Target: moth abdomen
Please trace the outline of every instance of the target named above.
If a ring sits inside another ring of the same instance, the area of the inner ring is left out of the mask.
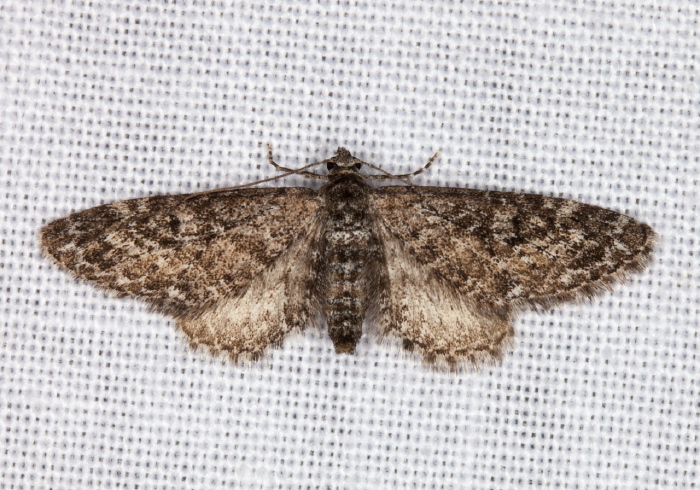
[[[322,263],[323,305],[329,334],[337,353],[354,353],[356,345],[362,335],[362,326],[367,310],[371,278],[369,272],[375,269],[374,264],[381,258],[381,248],[373,228],[374,223],[369,208],[369,188],[359,175],[353,172],[343,172],[331,176],[331,182],[324,191],[326,210],[325,228],[321,247]]]

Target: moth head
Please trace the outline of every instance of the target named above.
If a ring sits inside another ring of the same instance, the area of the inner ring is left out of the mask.
[[[336,153],[336,155],[327,161],[327,168],[329,172],[334,173],[345,171],[359,172],[363,162],[354,156],[346,149],[342,147],[339,147]]]

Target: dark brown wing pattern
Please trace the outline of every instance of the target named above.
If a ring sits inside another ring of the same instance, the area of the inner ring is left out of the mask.
[[[461,294],[486,308],[504,312],[521,305],[549,305],[592,295],[644,268],[651,255],[655,234],[650,227],[628,216],[606,209],[569,200],[538,195],[450,188],[424,187],[384,187],[376,190],[373,196],[374,205],[388,230],[402,241],[418,262],[435,272]]]
[[[386,261],[386,291],[376,299],[376,330],[381,338],[398,339],[404,347],[419,354],[434,369],[458,370],[499,359],[513,337],[512,314],[517,307],[543,305],[590,296],[644,267],[650,256],[654,239],[651,228],[619,213],[572,201],[535,195],[430,187],[385,187],[375,190],[372,199],[378,223],[377,229],[384,246]]]
[[[302,188],[254,188],[190,195],[160,196],[136,199],[98,206],[54,221],[43,228],[41,238],[44,250],[55,262],[71,271],[78,277],[92,281],[107,290],[144,299],[158,310],[178,316],[193,316],[210,304],[240,295],[254,278],[264,270],[301,234],[307,232],[321,203],[313,190]]]

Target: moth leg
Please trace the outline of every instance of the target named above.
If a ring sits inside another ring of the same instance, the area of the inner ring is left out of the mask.
[[[318,174],[313,172],[306,171],[302,171],[281,166],[274,162],[271,144],[268,143],[268,163],[278,170],[285,172],[293,173],[304,176],[304,177],[311,178],[327,180],[327,175]]]

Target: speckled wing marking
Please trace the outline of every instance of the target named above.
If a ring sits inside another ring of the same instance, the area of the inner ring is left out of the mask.
[[[212,319],[213,311],[230,306],[233,299],[245,296],[254,318],[270,318],[270,312],[254,311],[262,302],[251,297],[250,286],[257,280],[257,294],[264,295],[259,286],[260,277],[285,278],[309,292],[310,269],[310,251],[290,246],[296,241],[308,245],[321,202],[313,190],[304,188],[259,188],[223,191],[210,194],[165,196],[136,199],[95,207],[52,222],[43,228],[41,239],[44,250],[55,262],[73,272],[75,276],[95,282],[104,289],[143,299],[157,310],[175,316],[185,331],[196,341],[217,347],[227,343],[232,354],[262,351],[259,341],[250,340],[251,331],[243,331],[251,317],[237,324],[214,321],[211,327],[204,328],[201,318]],[[295,320],[280,324],[280,329],[289,329],[308,319],[310,298],[293,295],[294,307],[289,309],[287,291],[279,283],[265,285],[277,290],[277,298],[261,308],[277,307],[276,320],[299,315]],[[297,260],[296,264],[274,267],[275,261],[286,253],[288,260]],[[214,335],[225,336],[226,340],[210,338]]]
[[[463,358],[478,361],[485,356],[499,357],[499,343],[511,337],[510,315],[518,308],[537,305],[549,306],[564,301],[589,297],[645,267],[651,255],[655,235],[650,227],[620,213],[568,200],[536,195],[449,188],[392,186],[376,189],[372,195],[372,202],[383,231],[389,275],[389,293],[384,306],[385,316],[378,327],[381,335],[400,337],[408,347],[417,346],[428,361],[436,357],[451,365]],[[420,280],[404,280],[411,275],[402,271],[410,256],[426,278],[422,282],[429,291],[438,291],[433,299],[425,298],[432,293],[421,291]],[[460,328],[448,325],[451,314]],[[449,313],[452,306],[466,313]]]
[[[280,345],[287,332],[300,330],[310,325],[318,325],[321,321],[320,296],[317,285],[318,255],[315,251],[322,232],[321,219],[311,222],[310,231],[297,240],[291,242],[288,248],[268,267],[252,280],[242,294],[222,299],[196,316],[180,319],[179,326],[196,344],[204,344],[216,351],[224,351],[236,360],[242,355],[250,359],[258,358],[267,347]]]
[[[437,370],[448,370],[457,371],[465,364],[474,366],[500,359],[504,348],[509,345],[514,332],[508,317],[494,312],[487,308],[480,308],[463,295],[458,294],[453,285],[446,281],[427,265],[418,261],[404,241],[393,233],[381,222],[378,227],[378,234],[383,244],[386,263],[385,291],[374,297],[372,327],[378,338],[387,340],[398,339],[406,350],[418,353],[426,364]]]

